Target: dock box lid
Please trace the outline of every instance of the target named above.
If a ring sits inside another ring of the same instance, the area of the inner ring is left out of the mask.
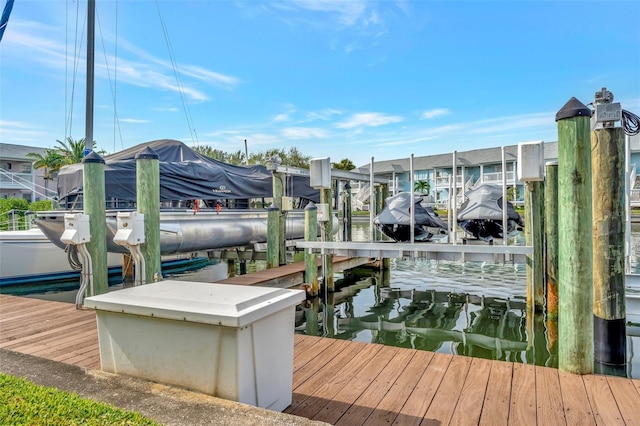
[[[124,289],[86,298],[84,306],[91,309],[136,315],[232,327],[243,327],[274,313],[298,304],[306,298],[305,291],[274,288],[167,280],[161,282]]]

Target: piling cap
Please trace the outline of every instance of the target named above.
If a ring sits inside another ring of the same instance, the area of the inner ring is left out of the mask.
[[[150,159],[155,160],[159,159],[159,158],[158,154],[149,146],[147,146],[139,152],[135,157],[136,160],[143,159]]]
[[[317,210],[317,206],[312,202],[309,202],[305,208],[305,210]]]
[[[266,209],[269,211],[278,211],[280,210],[277,205],[273,204],[272,204]]]
[[[562,119],[571,118],[581,116],[591,117],[592,111],[578,100],[574,97],[572,97],[556,114],[555,120],[556,122]]]
[[[105,164],[104,160],[99,154],[92,150],[88,155],[83,158],[82,162],[83,164],[90,163],[98,163]]]

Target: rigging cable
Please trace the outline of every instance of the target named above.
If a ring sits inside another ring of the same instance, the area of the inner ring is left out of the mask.
[[[64,140],[66,141],[68,136],[71,136],[72,123],[73,119],[73,109],[75,93],[75,86],[77,73],[79,64],[80,48],[82,40],[78,41],[79,3],[76,3],[76,23],[75,28],[76,28],[74,40],[75,41],[74,52],[74,58],[72,78],[71,98],[67,107],[67,92],[66,87],[68,76],[65,76],[65,113],[68,106],[69,110],[65,125],[65,136]],[[68,64],[65,67],[65,74],[68,69]],[[84,28],[81,33],[84,34]],[[68,38],[66,43],[68,46]]]
[[[110,87],[113,100],[114,116],[114,134],[113,138],[114,142],[114,153],[116,150],[115,144],[116,138],[116,128],[120,138],[122,149],[124,149],[121,130],[118,118],[117,110],[116,97],[116,84],[115,77],[116,67],[114,64],[114,79],[112,82],[111,76],[106,50],[104,43],[104,39],[101,28],[100,18],[97,8],[96,10],[97,22],[102,44],[103,52],[105,59],[105,65],[109,82],[109,87]],[[116,50],[115,61],[117,61],[117,29],[116,32]],[[116,13],[116,29],[117,27],[117,11]]]
[[[155,2],[166,43],[177,86],[183,106],[192,141],[198,147],[199,143],[191,115],[186,102],[182,85],[177,68],[177,66],[168,34],[167,28],[163,19],[158,0],[155,1]]]

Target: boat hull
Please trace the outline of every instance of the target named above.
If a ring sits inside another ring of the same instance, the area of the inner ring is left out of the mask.
[[[161,255],[167,255],[203,251],[221,248],[242,247],[267,241],[267,211],[246,211],[200,212],[195,214],[190,210],[185,211],[163,211],[160,215],[160,239]],[[64,230],[64,211],[40,213],[35,221],[38,227],[42,230],[49,240],[60,247],[65,247],[60,238]],[[286,213],[285,226],[287,239],[300,239],[304,237],[304,211],[291,211]],[[113,238],[117,230],[116,212],[107,212],[106,226],[107,230],[107,251],[114,253],[128,253],[127,248],[113,243]],[[337,232],[338,226],[335,216],[333,229]]]

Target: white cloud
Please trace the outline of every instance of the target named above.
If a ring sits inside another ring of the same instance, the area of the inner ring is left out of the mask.
[[[318,128],[296,127],[292,127],[283,129],[282,130],[282,134],[285,138],[290,139],[306,139],[315,138],[322,139],[327,137],[328,133],[324,129]]]
[[[342,111],[336,109],[328,108],[324,108],[323,110],[317,111],[307,113],[306,116],[307,120],[311,121],[316,120],[330,120],[333,116],[342,114]]]
[[[147,120],[130,118],[123,118],[118,120],[121,122],[128,123],[148,123],[151,121]]]
[[[285,113],[280,113],[282,114],[277,114],[273,119],[274,122],[281,122],[288,121],[289,119],[289,115]]]
[[[424,119],[429,119],[434,118],[436,117],[450,114],[450,110],[445,108],[440,108],[436,109],[428,110],[424,112],[423,112],[421,117]]]
[[[348,119],[340,123],[336,124],[336,128],[356,128],[364,126],[373,127],[377,127],[383,125],[401,122],[404,119],[400,116],[386,115],[379,113],[358,113],[353,115]]]

